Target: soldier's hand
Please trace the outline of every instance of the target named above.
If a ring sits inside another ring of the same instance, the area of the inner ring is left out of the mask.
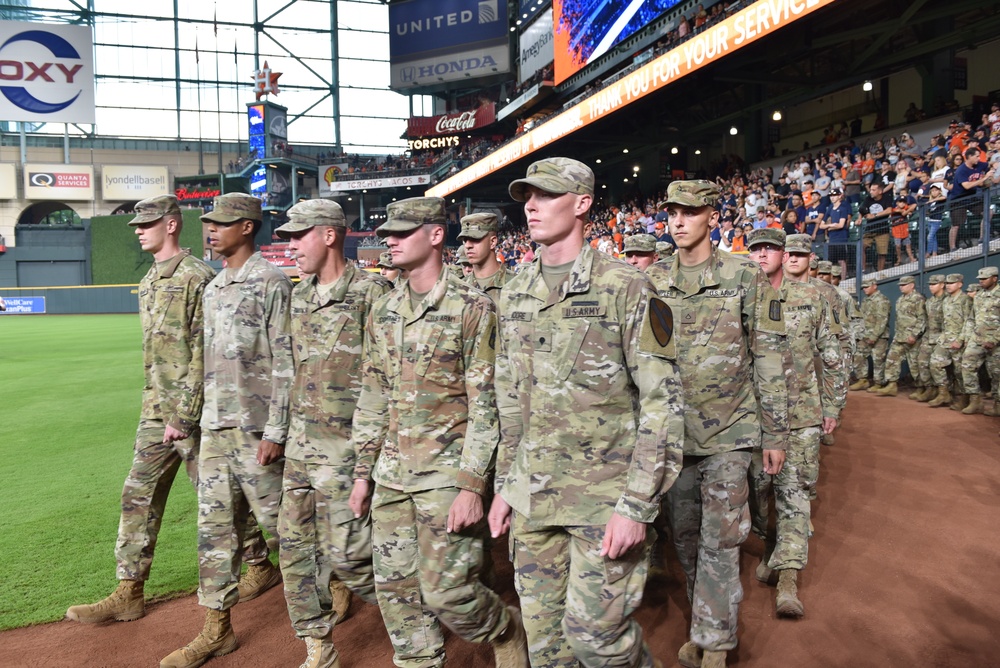
[[[369,490],[369,481],[362,479],[356,479],[351,493],[349,499],[349,506],[354,513],[356,518],[360,518],[368,512],[370,503]]]
[[[262,439],[258,448],[257,457],[257,462],[262,466],[266,466],[282,457],[284,453],[284,446],[275,443],[266,439]]]
[[[629,519],[615,512],[607,524],[600,554],[602,557],[606,556],[611,559],[618,559],[632,549],[642,543],[645,540],[647,525]]]
[[[189,435],[169,425],[167,425],[164,432],[163,441],[165,443],[169,443],[180,440],[185,440]]]
[[[837,428],[838,424],[838,420],[834,418],[828,418],[824,417],[822,423],[823,433],[827,435],[832,433]]]
[[[907,344],[913,346],[916,342],[916,338],[912,336],[911,336],[907,338]]]
[[[484,516],[482,498],[478,493],[462,489],[453,502],[449,510],[447,525],[447,533],[458,532],[481,521]]]
[[[782,470],[785,459],[785,451],[772,449],[763,449],[763,459],[764,469],[767,474],[776,475]]]
[[[981,345],[987,350],[992,350],[995,346],[996,345],[992,342],[985,342]]]
[[[488,521],[492,537],[497,538],[508,531],[510,527],[511,507],[500,495],[496,495],[492,503],[488,516]]]
[[[962,343],[958,342],[953,342],[949,347],[953,350],[959,350],[963,347]]]

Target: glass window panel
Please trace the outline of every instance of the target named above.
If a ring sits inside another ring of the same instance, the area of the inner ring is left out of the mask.
[[[388,89],[390,81],[390,73],[388,63],[379,63],[341,58],[339,70],[341,86],[350,87],[360,87],[382,89]]]
[[[404,119],[409,116],[408,98],[392,91],[382,90],[340,89],[341,113],[345,115],[391,117]]]
[[[342,58],[356,57],[358,58],[387,60],[389,52],[389,38],[387,33],[358,32],[342,30],[339,35],[339,53]]]

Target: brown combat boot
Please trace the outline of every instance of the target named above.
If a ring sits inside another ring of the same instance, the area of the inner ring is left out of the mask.
[[[834,434],[823,434],[821,437],[821,444],[823,445],[830,446],[834,445],[836,441]]]
[[[875,394],[884,387],[884,384],[874,383],[867,388],[867,393]]]
[[[687,641],[680,649],[678,653],[678,660],[681,666],[685,668],[701,668],[704,653],[702,649],[693,642]]]
[[[171,653],[160,662],[160,668],[196,668],[202,665],[211,658],[225,655],[237,649],[238,642],[231,626],[229,610],[220,611],[207,609],[205,624],[199,635],[188,645]]]
[[[339,654],[333,645],[332,632],[323,638],[308,637],[304,638],[307,651],[307,656],[305,661],[298,668],[339,668]]]
[[[975,394],[973,395],[965,395],[969,397],[967,404],[961,412],[965,415],[970,415],[983,413],[982,394]]]
[[[507,627],[502,634],[492,641],[497,668],[530,668],[526,634],[522,622],[520,611],[515,606],[508,606],[509,620]]]
[[[776,605],[776,612],[779,617],[788,617],[799,618],[803,616],[804,612],[804,607],[797,595],[797,577],[798,571],[793,569],[779,570],[779,578],[777,590]]]
[[[339,624],[348,618],[349,614],[348,612],[351,600],[352,594],[351,590],[342,582],[336,579],[331,579],[330,584],[330,590],[332,601],[332,613],[336,615],[335,624]]]
[[[866,379],[860,379],[853,384],[849,386],[849,390],[854,391],[866,390],[869,386],[869,381]]]
[[[940,386],[935,397],[929,401],[928,406],[933,407],[940,407],[949,404],[952,400],[952,396],[948,387],[949,386]]]
[[[953,398],[950,408],[956,411],[962,411],[969,405],[969,395],[962,393],[956,393]]]
[[[68,619],[84,623],[96,623],[110,621],[134,621],[144,616],[144,582],[136,580],[121,580],[113,593],[104,599],[94,604],[73,606],[68,609],[66,615]]]
[[[726,664],[727,651],[723,650],[708,650],[704,651],[701,668],[725,668]]]
[[[919,400],[919,398],[923,393],[925,391],[925,387],[921,386],[916,386],[913,391],[908,396],[909,399],[914,400]]]
[[[889,382],[884,386],[873,392],[875,394],[879,396],[897,396],[898,392],[898,387],[896,382]]]
[[[1000,400],[994,398],[994,400],[990,407],[986,408],[984,406],[983,414],[989,416],[1000,416]]]
[[[250,565],[238,582],[239,602],[246,602],[256,598],[272,587],[281,582],[281,574],[279,569],[272,564],[268,559],[259,564]]]
[[[924,388],[917,401],[922,402],[927,402],[934,398],[937,394],[937,387],[929,386]]]
[[[761,582],[770,585],[774,571],[767,565],[766,560],[762,560],[755,569],[755,578]]]

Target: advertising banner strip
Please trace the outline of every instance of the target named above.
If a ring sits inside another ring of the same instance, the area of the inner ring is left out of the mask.
[[[603,118],[709,64],[724,57],[761,38],[771,34],[838,0],[759,0],[637,69],[595,94],[560,113],[426,191],[426,195],[445,197],[577,130]]]
[[[24,165],[25,200],[51,200],[90,201],[94,199],[94,174],[93,167],[89,165],[35,164],[29,163]]]
[[[17,199],[16,172],[15,165],[11,163],[0,163],[0,200],[13,199]]]
[[[42,314],[46,313],[45,297],[10,297],[5,299],[6,307],[6,311],[0,311],[0,315],[29,314]]]
[[[554,60],[553,21],[553,16],[551,7],[539,15],[538,19],[525,29],[519,37],[519,83],[522,83]]]
[[[450,51],[444,54],[415,60],[399,61],[390,61],[390,88],[394,90],[402,90],[415,86],[436,85],[440,83],[459,80],[467,81],[490,76],[510,71],[510,55],[507,40],[504,38],[496,42],[460,52]]]
[[[338,181],[320,184],[320,196],[346,192],[357,191],[369,189],[391,188],[418,185],[425,185],[431,182],[428,174],[408,176],[375,178],[370,179],[347,181]]]
[[[468,50],[468,45],[507,37],[508,28],[507,19],[508,13],[506,0],[411,0],[389,4],[390,44],[390,58],[392,62],[430,52]]]
[[[496,121],[496,106],[494,102],[488,102],[474,110],[451,114],[429,117],[412,117],[408,119],[408,126],[407,133],[410,138],[417,138],[451,135],[476,129],[490,125]]]
[[[170,186],[167,168],[162,166],[134,166],[102,165],[102,194],[104,200],[140,200],[170,193]]]

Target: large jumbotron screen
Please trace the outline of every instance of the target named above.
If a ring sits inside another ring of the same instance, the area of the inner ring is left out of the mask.
[[[665,11],[677,5],[682,0],[630,0],[625,2],[613,0],[553,0],[555,43],[555,83],[558,84],[601,56],[614,46],[629,37]]]

